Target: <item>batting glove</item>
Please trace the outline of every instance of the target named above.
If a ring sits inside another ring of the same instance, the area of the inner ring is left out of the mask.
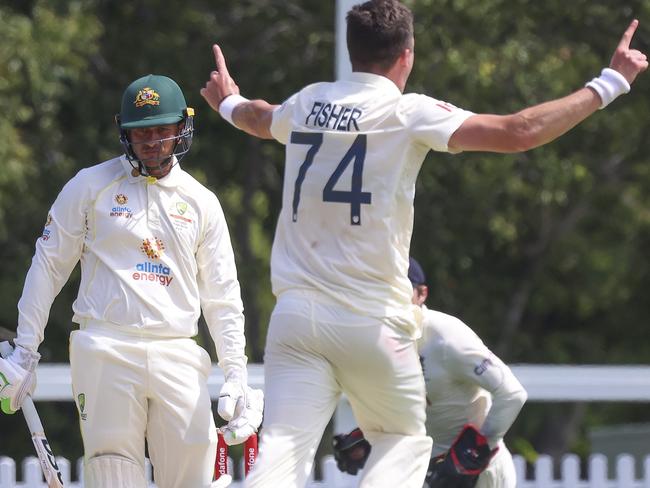
[[[246,392],[245,391],[246,386],[245,382],[237,380],[226,380],[219,394],[217,411],[220,417],[229,422],[235,416],[238,409],[241,411],[242,405],[244,404]]]
[[[36,379],[35,370],[40,358],[39,354],[18,346],[5,358],[0,357],[0,407],[3,412],[7,414],[12,414],[19,410],[27,396],[32,394],[36,385]],[[0,350],[5,351],[10,351],[11,347],[7,341],[0,344]]]
[[[264,402],[262,390],[252,388],[245,386],[244,388],[245,394],[237,399],[233,414],[228,422],[228,424],[220,429],[225,441],[229,445],[234,445],[243,443],[253,434],[257,432],[263,418],[263,410]],[[224,406],[230,406],[230,399],[224,401]],[[219,411],[220,414],[223,418],[223,414]],[[219,404],[221,405],[221,395]],[[228,383],[225,384],[225,389]]]

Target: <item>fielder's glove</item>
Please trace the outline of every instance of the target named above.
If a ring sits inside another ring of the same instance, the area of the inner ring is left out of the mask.
[[[35,370],[41,355],[28,350],[18,345],[13,351],[11,345],[7,342],[0,343],[0,348],[3,352],[0,358],[0,407],[3,412],[7,414],[13,414],[21,407],[27,395],[31,395],[35,389],[36,383],[36,379]]]
[[[432,459],[426,476],[424,488],[472,488],[476,485],[480,473],[488,466],[491,459],[498,452],[498,447],[491,450],[485,437],[472,424],[466,424],[447,453]]]
[[[339,470],[348,474],[355,475],[364,467],[371,450],[371,445],[364,437],[362,432],[358,427],[348,434],[341,434],[334,436],[333,445],[334,456]]]

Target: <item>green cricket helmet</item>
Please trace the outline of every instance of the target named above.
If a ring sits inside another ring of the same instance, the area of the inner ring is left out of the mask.
[[[174,154],[178,163],[189,150],[191,145],[194,130],[193,123],[194,110],[188,107],[183,94],[177,83],[169,77],[150,74],[134,81],[126,89],[122,97],[121,110],[116,119],[120,134],[120,141],[130,162],[145,177],[148,173],[146,166],[139,161],[134,151],[128,135],[130,129],[142,128],[173,124],[181,124],[181,129],[175,138]],[[168,165],[172,161],[172,156],[166,156],[160,163],[160,168]]]

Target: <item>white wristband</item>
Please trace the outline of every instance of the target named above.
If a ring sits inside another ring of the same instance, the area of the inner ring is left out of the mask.
[[[219,112],[222,117],[231,124],[236,127],[237,127],[233,121],[232,116],[235,107],[240,104],[249,101],[248,99],[238,94],[231,94],[223,99],[219,106]]]
[[[604,108],[615,99],[619,96],[630,91],[630,85],[623,75],[614,69],[608,68],[604,68],[602,71],[600,76],[589,81],[585,86],[589,87],[595,90],[601,99],[601,104],[600,109]]]

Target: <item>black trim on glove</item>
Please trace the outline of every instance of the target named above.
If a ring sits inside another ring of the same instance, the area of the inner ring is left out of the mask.
[[[489,464],[499,448],[490,449],[487,439],[472,424],[466,424],[446,454],[441,455],[431,459],[425,480],[425,488],[472,488],[476,485],[479,475]]]
[[[341,434],[334,436],[333,445],[334,456],[339,470],[348,474],[355,475],[364,467],[371,450],[371,446],[364,436],[361,429],[357,428],[347,434]]]

